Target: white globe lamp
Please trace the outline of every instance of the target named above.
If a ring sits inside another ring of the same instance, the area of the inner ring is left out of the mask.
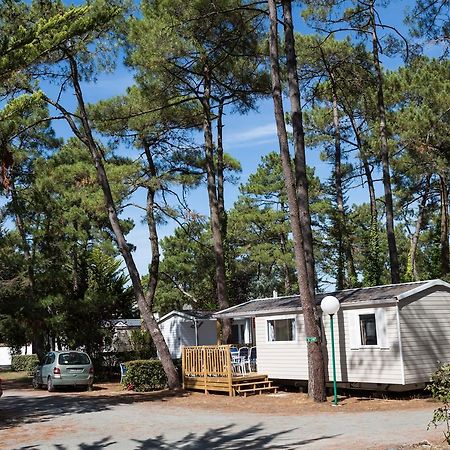
[[[338,299],[336,297],[332,296],[326,296],[322,299],[321,303],[321,307],[322,311],[326,314],[333,315],[337,313],[340,308],[340,303]]]

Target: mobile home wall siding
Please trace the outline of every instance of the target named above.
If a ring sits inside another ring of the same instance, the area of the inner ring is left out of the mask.
[[[181,358],[181,338],[180,334],[181,326],[181,317],[174,315],[163,322],[159,324],[160,329],[163,336],[166,342],[172,358]]]
[[[291,380],[304,380],[308,379],[308,369],[307,358],[306,337],[304,333],[303,319],[302,315],[289,314],[291,315],[262,316],[255,319],[255,328],[257,351],[257,371],[267,375],[272,378]],[[273,342],[268,342],[267,329],[267,320],[291,319],[296,318],[296,337],[295,341],[283,342],[285,341]]]
[[[437,290],[426,295],[420,294],[400,302],[400,325],[403,349],[403,355],[405,371],[405,383],[421,383],[429,381],[431,373],[435,371],[438,366],[438,361],[445,363],[450,363],[450,292],[443,290]]]
[[[199,320],[198,337],[199,335],[199,345],[217,345],[217,324],[216,320],[210,320]],[[195,335],[194,340],[192,345],[195,345]]]
[[[334,319],[334,330],[336,358],[336,371],[337,381],[361,383],[403,384],[397,325],[396,306],[376,306],[384,308],[385,330],[387,342],[386,348],[380,348],[371,346],[355,348],[350,341],[351,325],[354,315],[370,313],[376,309],[371,305],[367,308],[342,308]],[[332,365],[330,324],[329,315],[323,315],[323,322],[326,340],[325,356],[328,361],[328,367],[329,379],[332,380]]]
[[[188,320],[180,316],[174,315],[163,322],[159,324],[161,331],[170,351],[172,358],[176,359],[181,358],[181,354],[182,346],[196,346],[194,320]],[[198,323],[198,345],[215,345],[217,342],[217,330],[216,321],[207,319],[203,320],[199,318]]]
[[[396,308],[392,306],[384,306],[388,344],[387,348],[377,348],[371,347],[355,349],[351,349],[350,336],[350,311],[358,311],[364,315],[365,309],[360,307],[356,310],[341,309],[334,321],[337,381],[363,383],[402,384],[402,376],[397,325]],[[303,315],[276,315],[255,317],[257,355],[257,371],[266,374],[272,378],[291,380],[308,380],[307,350],[306,337],[304,332]],[[268,342],[267,333],[267,321],[291,318],[296,317],[297,333],[296,340],[291,342]],[[324,349],[324,356],[328,362],[328,372],[330,381],[332,376],[331,342],[329,316],[323,316],[325,336],[327,345]]]

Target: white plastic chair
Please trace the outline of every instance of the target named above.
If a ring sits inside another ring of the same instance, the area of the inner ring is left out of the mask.
[[[122,383],[124,376],[126,373],[127,369],[125,363],[119,363],[120,371],[120,383]]]
[[[250,372],[251,372],[250,361],[250,351],[248,347],[244,346],[239,349],[239,353],[240,365],[242,374],[246,374]]]

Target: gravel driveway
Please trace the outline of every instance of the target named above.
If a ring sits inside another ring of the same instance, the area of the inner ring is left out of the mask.
[[[324,413],[301,415],[273,415],[238,412],[234,413],[185,408],[168,404],[164,395],[153,397],[142,395],[103,395],[91,396],[75,392],[63,392],[50,394],[44,391],[8,390],[0,400],[0,449],[99,449],[104,448],[125,450],[131,449],[335,449],[398,448],[402,445],[417,443],[426,439],[435,442],[443,441],[441,431],[426,431],[426,425],[432,413],[432,408],[400,411],[389,411]]]

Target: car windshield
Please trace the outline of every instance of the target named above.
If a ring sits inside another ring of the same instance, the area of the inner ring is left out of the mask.
[[[59,359],[58,360],[60,365],[86,365],[90,364],[90,362],[89,357],[84,353],[70,352],[68,353],[63,353],[59,355]]]

